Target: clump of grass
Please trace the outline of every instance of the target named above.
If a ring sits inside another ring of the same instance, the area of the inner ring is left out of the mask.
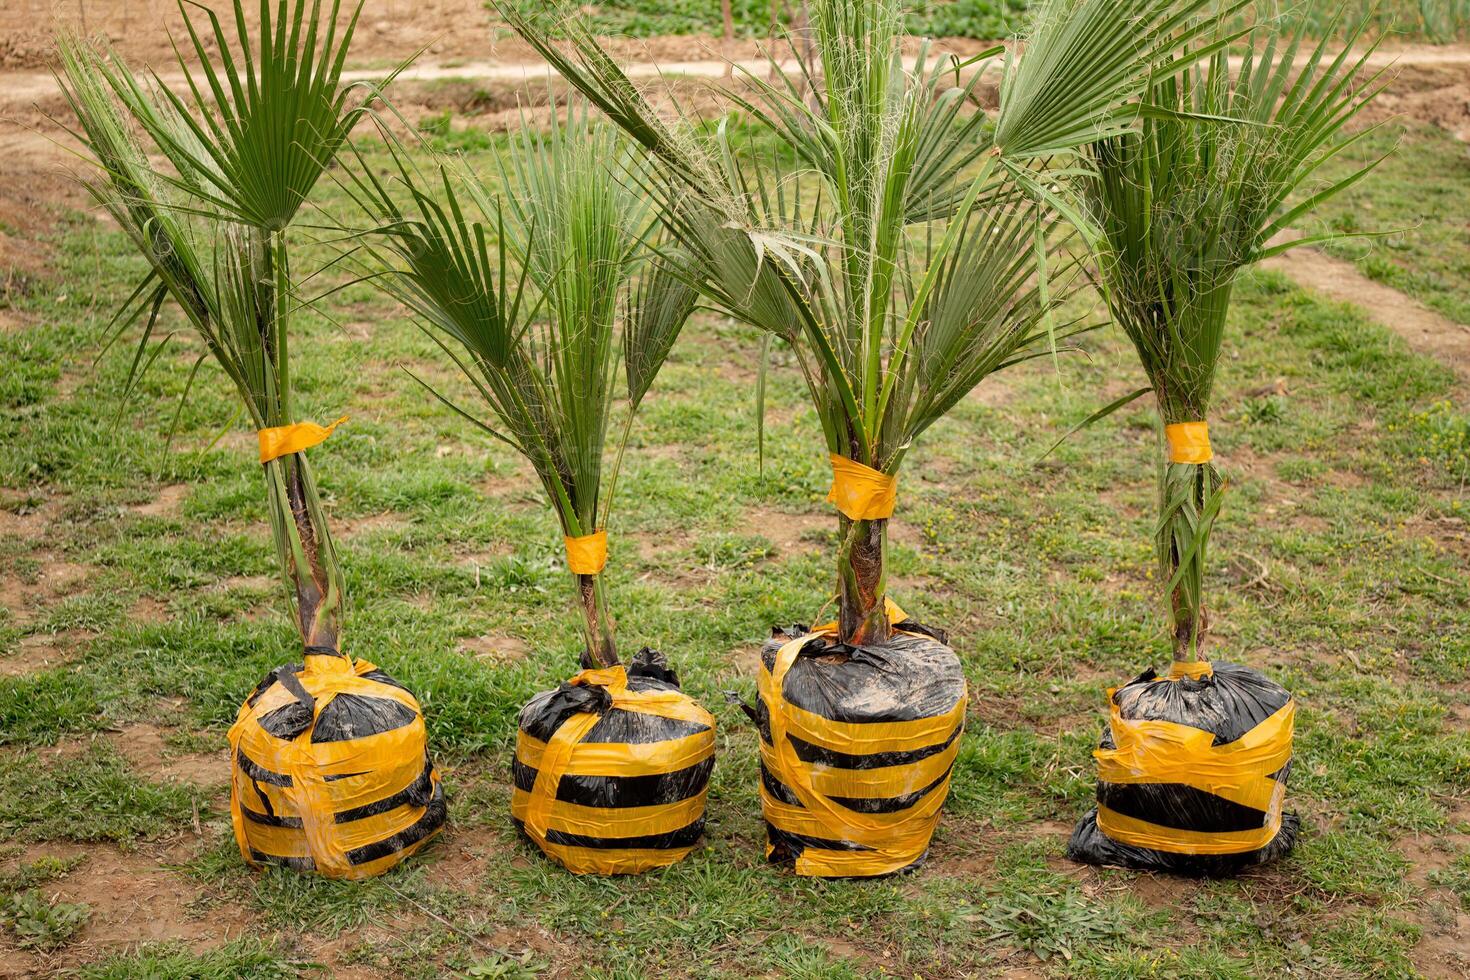
[[[1130,923],[1125,913],[1117,905],[1092,903],[1073,890],[1056,891],[1016,892],[991,900],[972,917],[990,941],[1007,943],[1027,950],[1044,962],[1054,957],[1069,961],[1081,950],[1118,942],[1130,934]]]
[[[1470,416],[1459,410],[1451,401],[1441,400],[1410,416],[1408,427],[1415,438],[1412,451],[1422,458],[1439,464],[1451,478],[1463,485],[1470,481]]]
[[[99,742],[73,758],[44,761],[33,753],[11,758],[0,770],[0,829],[6,837],[19,840],[120,841],[161,836],[191,823],[197,813],[208,811],[208,803],[201,790],[177,784],[156,784],[138,776],[110,746]]]
[[[240,939],[198,954],[193,953],[181,943],[148,944],[132,954],[110,957],[78,969],[77,976],[82,980],[222,980],[291,980],[304,976],[316,976],[321,967],[288,954],[276,945],[255,939]]]

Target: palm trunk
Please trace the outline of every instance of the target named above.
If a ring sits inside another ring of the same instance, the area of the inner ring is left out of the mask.
[[[607,610],[606,597],[601,575],[587,575],[577,574],[576,578],[580,605],[584,621],[583,625],[586,657],[591,664],[598,667],[609,667],[619,663],[614,640],[614,623]]]
[[[303,453],[292,453],[264,463],[272,530],[293,610],[304,647],[339,652],[345,589],[345,582],[309,464]],[[274,400],[266,406],[266,423],[275,427],[296,422],[292,408],[289,351],[290,273],[285,231],[271,233],[255,230],[260,264],[256,279],[258,291],[257,308],[261,321],[262,350],[274,376]]]
[[[853,646],[885,644],[890,638],[891,628],[885,606],[886,577],[885,573],[886,519],[854,521],[840,516],[840,530],[843,546],[839,553],[839,636],[842,642]]]
[[[1162,469],[1160,491],[1161,520],[1156,541],[1156,551],[1161,584],[1168,588],[1167,598],[1174,658],[1176,662],[1192,662],[1205,659],[1204,644],[1208,629],[1208,618],[1203,597],[1203,576],[1207,542],[1220,487],[1219,476],[1211,464],[1165,462]]]
[[[264,465],[269,494],[271,523],[298,627],[305,647],[339,651],[345,584],[341,566],[329,533],[319,495],[305,455],[297,453],[281,457]]]

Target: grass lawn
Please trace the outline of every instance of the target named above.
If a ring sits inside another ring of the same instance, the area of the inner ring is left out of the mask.
[[[1034,462],[1062,429],[1140,382],[1132,353],[1113,331],[1090,334],[1087,354],[1034,363],[988,382],[919,444],[903,479],[889,579],[894,597],[918,619],[948,628],[971,681],[971,711],[947,810],[925,869],[871,883],[806,881],[765,867],[756,783],[756,734],[722,691],[753,697],[755,654],[772,623],[812,622],[831,591],[833,530],[823,443],[788,356],[775,352],[763,471],[752,439],[757,339],[748,328],[702,315],[685,334],[645,406],[618,490],[609,569],[623,646],[659,646],[721,723],[705,845],[669,872],[617,880],[570,877],[517,840],[508,821],[511,749],[518,706],[574,670],[578,642],[557,532],[525,465],[427,396],[401,368],[463,391],[435,347],[367,286],[348,287],[295,341],[303,417],[352,420],[312,454],[344,554],[350,598],[345,648],[395,674],[420,697],[451,796],[451,826],[440,841],[387,877],[356,885],[243,868],[229,833],[223,736],[241,699],[269,668],[299,655],[279,597],[252,436],[231,421],[235,403],[206,364],[189,405],[174,415],[200,347],[180,334],[159,358],[132,409],[114,418],[131,352],[114,348],[91,367],[107,317],[140,268],[119,234],[76,215],[56,228],[53,275],[15,302],[25,323],[0,335],[0,924],[0,970],[76,968],[88,977],[465,976],[935,977],[1043,975],[1105,977],[1413,976],[1447,953],[1444,935],[1470,906],[1470,503],[1470,417],[1448,403],[1455,379],[1354,310],[1314,299],[1274,273],[1241,283],[1211,431],[1230,488],[1210,575],[1217,656],[1266,669],[1301,701],[1290,803],[1303,814],[1304,837],[1291,859],[1238,880],[1200,883],[1080,868],[1061,857],[1073,821],[1089,806],[1105,688],[1168,660],[1150,548],[1157,432],[1141,402]],[[127,932],[116,892],[132,881],[150,930]],[[1422,166],[1417,144],[1398,166]],[[496,141],[471,153],[487,165]]]
[[[1341,176],[1390,152],[1376,173],[1336,199],[1329,201],[1305,227],[1314,233],[1324,231],[1339,233],[1390,232],[1382,236],[1344,240],[1329,247],[1329,253],[1351,260],[1364,275],[1407,294],[1459,324],[1470,325],[1470,222],[1466,218],[1463,193],[1470,184],[1470,154],[1465,143],[1439,128],[1390,120],[1323,171],[1327,177]]]

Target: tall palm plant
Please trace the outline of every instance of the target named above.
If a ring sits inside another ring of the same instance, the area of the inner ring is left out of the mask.
[[[1268,257],[1332,235],[1273,241],[1323,201],[1362,180],[1378,161],[1334,180],[1318,179],[1319,169],[1367,133],[1349,134],[1344,129],[1379,89],[1379,74],[1364,71],[1370,52],[1349,54],[1359,28],[1339,55],[1329,54],[1324,42],[1311,49],[1300,64],[1301,38],[1268,35],[1259,51],[1250,48],[1235,71],[1222,51],[1206,64],[1163,78],[1149,93],[1150,116],[1138,131],[1098,140],[1088,150],[1097,175],[1086,183],[1088,213],[1101,231],[1100,272],[1110,310],[1136,348],[1151,388],[1162,419],[1168,444],[1161,472],[1155,544],[1160,578],[1165,584],[1176,661],[1200,661],[1208,620],[1202,592],[1207,546],[1224,487],[1212,460],[1206,425],[1232,290],[1241,270]],[[1204,124],[1183,117],[1213,117]]]
[[[570,43],[559,48],[547,26],[502,5],[506,19],[657,162],[657,178],[645,186],[659,198],[666,223],[690,260],[691,280],[716,306],[788,343],[795,353],[832,457],[841,536],[838,566],[841,641],[854,645],[886,642],[891,626],[884,600],[884,543],[900,468],[914,441],[992,372],[1054,349],[1067,332],[1053,325],[1053,315],[1072,281],[1056,229],[1061,217],[1078,217],[1069,188],[1082,146],[1133,129],[1150,74],[1176,70],[1175,54],[1206,28],[1192,18],[1209,0],[1050,0],[1041,7],[1023,58],[997,48],[964,65],[935,56],[925,46],[911,63],[902,56],[900,0],[816,0],[810,9],[821,77],[773,63],[772,81],[750,76],[724,94],[752,122],[745,144],[723,126],[707,137],[658,113],[574,16],[556,28]],[[970,110],[981,75],[1000,58],[1000,106],[994,115]],[[795,165],[763,150],[774,143]]]
[[[247,697],[230,729],[232,825],[243,858],[252,865],[280,864],[333,877],[362,878],[381,873],[421,848],[438,832],[447,817],[443,791],[428,752],[425,724],[418,701],[391,677],[341,651],[345,582],[305,450],[327,438],[333,428],[296,420],[290,357],[293,317],[300,307],[291,272],[289,231],[309,195],[374,96],[355,102],[340,77],[358,11],[338,35],[338,3],[324,12],[319,0],[279,0],[275,13],[261,0],[259,43],[252,45],[238,0],[234,46],[211,12],[208,42],[184,10],[197,69],[180,60],[188,96],[171,92],[156,75],[142,81],[114,56],[71,39],[62,42],[63,88],[80,124],[79,135],[101,174],[86,185],[148,263],[146,274],[118,314],[118,334],[143,319],[142,335],[129,387],[163,347],[148,347],[164,304],[172,302],[206,346],[191,372],[185,400],[207,358],[230,380],[258,434],[273,536],[304,651],[303,664],[276,668]]]
[[[176,94],[155,73],[140,79],[114,54],[68,38],[61,42],[62,88],[81,126],[79,135],[100,171],[87,186],[94,199],[114,218],[148,262],[148,270],[117,318],[119,333],[141,320],[144,324],[135,371],[153,360],[144,356],[165,302],[173,302],[205,343],[206,354],[232,382],[255,429],[284,435],[296,422],[290,370],[290,324],[298,303],[292,284],[288,230],[313,188],[369,105],[370,98],[354,101],[340,79],[358,10],[339,31],[340,0],[323,14],[320,0],[279,0],[274,12],[261,0],[259,42],[251,45],[240,0],[235,1],[236,38],[230,38],[214,13],[206,10],[207,32],[181,2],[191,49],[200,64],[193,68],[178,54],[188,94]],[[340,642],[344,582],[310,466],[298,448],[306,433],[297,428],[293,440],[262,451],[273,534],[304,646],[336,651]],[[167,169],[155,169],[150,153],[166,159]]]
[[[577,588],[587,657],[600,667],[619,663],[601,572],[606,558],[606,529],[618,474],[636,413],[694,305],[697,295],[670,261],[645,262],[652,211],[633,180],[618,180],[609,168],[629,154],[614,129],[590,124],[584,109],[553,120],[547,133],[522,130],[500,172],[506,188],[504,208],[465,168],[445,163],[429,178],[395,149],[398,189],[381,180],[370,165],[354,168],[357,199],[380,224],[386,246],[377,250],[392,272],[388,287],[419,317],[487,404],[491,417],[454,406],[482,429],[513,447],[531,463],[560,522]],[[607,438],[621,401],[622,427],[609,467]]]

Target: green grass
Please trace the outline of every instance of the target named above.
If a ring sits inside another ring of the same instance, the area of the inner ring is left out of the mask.
[[[1370,35],[1441,44],[1465,40],[1470,34],[1470,0],[1346,0],[1342,3],[1314,0],[1302,2],[1258,0],[1252,21],[1269,20],[1284,24],[1304,23],[1312,37],[1346,35],[1344,26],[1366,18]],[[582,8],[599,33],[644,37],[672,34],[721,34],[723,30],[719,0],[614,0]],[[1007,37],[1027,28],[1030,0],[912,0],[905,29],[912,34],[936,37],[965,37],[990,40]],[[732,0],[732,13],[738,37],[766,37],[771,19],[769,0]],[[520,0],[524,9],[539,10],[543,6],[530,0]]]
[[[178,784],[155,784],[135,774],[114,750],[100,742],[74,758],[43,758],[35,754],[8,754],[0,768],[0,828],[10,840],[70,840],[82,842],[120,841],[163,836],[189,821],[203,802],[198,792]]]
[[[79,970],[78,975],[81,980],[291,980],[298,977],[319,975],[312,964],[288,955],[275,946],[254,940],[238,940],[197,956],[181,946],[165,944],[146,945],[141,952],[109,958]]]
[[[1313,221],[1301,230],[1311,233],[1322,231],[1351,234],[1388,232],[1387,235],[1345,240],[1330,247],[1329,253],[1352,261],[1363,274],[1414,297],[1457,323],[1470,325],[1470,230],[1463,216],[1463,203],[1470,184],[1470,156],[1463,141],[1436,127],[1390,122],[1379,127],[1350,152],[1324,170],[1324,177],[1343,176],[1350,169],[1395,149],[1371,176],[1321,208]]]
[[[720,0],[614,0],[584,9],[597,33],[644,37],[672,34],[723,34]],[[1029,0],[917,0],[909,6],[907,29],[910,33],[931,36],[959,36],[986,39],[1003,38],[1024,28]],[[732,16],[738,37],[767,37],[771,15],[770,0],[732,0]],[[522,8],[532,13],[544,9],[544,4],[527,0],[519,0]],[[782,6],[781,24],[789,23],[788,8]]]
[[[298,655],[277,591],[251,435],[228,426],[235,407],[211,375],[202,376],[168,455],[163,443],[195,349],[185,342],[163,355],[139,395],[160,409],[111,422],[127,363],[120,350],[87,367],[111,305],[125,295],[137,266],[114,233],[75,218],[57,229],[55,269],[23,302],[30,326],[0,333],[6,381],[0,404],[0,487],[8,516],[38,508],[48,523],[40,539],[0,522],[0,576],[31,584],[33,599],[0,623],[9,646],[62,629],[79,659],[34,676],[0,678],[0,837],[18,842],[171,840],[200,814],[205,841],[170,857],[204,921],[243,919],[257,942],[143,947],[85,967],[91,977],[288,977],[355,968],[384,976],[960,977],[1024,969],[1047,976],[1248,978],[1287,970],[1325,977],[1411,976],[1423,897],[1397,844],[1410,834],[1454,844],[1453,804],[1470,793],[1470,738],[1462,710],[1470,661],[1463,408],[1445,407],[1454,379],[1358,311],[1313,298],[1276,273],[1247,277],[1238,292],[1212,433],[1230,488],[1207,583],[1219,653],[1268,669],[1301,699],[1291,798],[1307,827],[1296,855],[1241,881],[1163,884],[1127,873],[1078,871],[1061,858],[1069,825],[1088,805],[1105,689],[1167,659],[1149,548],[1156,432],[1140,406],[1082,432],[1037,465],[1058,432],[1137,380],[1134,356],[1111,331],[1090,335],[1088,356],[1019,368],[923,437],[902,484],[890,576],[895,597],[918,618],[950,628],[972,686],[971,717],[929,866],[912,876],[870,883],[802,881],[762,862],[754,733],[721,691],[754,695],[748,659],[773,622],[811,621],[831,589],[828,476],[817,428],[787,351],[774,351],[764,472],[752,439],[754,332],[701,315],[675,349],[635,431],[611,529],[611,587],[625,644],[662,647],[721,725],[706,844],[666,873],[619,880],[569,877],[516,840],[507,820],[510,749],[518,706],[574,671],[578,641],[554,522],[517,459],[422,394],[400,365],[458,391],[436,348],[365,286],[348,287],[324,315],[303,317],[299,374],[304,415],[353,418],[313,454],[348,569],[347,650],[386,668],[420,695],[450,791],[452,825],[444,840],[384,879],[353,885],[242,868],[218,796],[141,773],[106,746],[108,731],[147,721],[193,752],[220,745],[241,699],[267,669]],[[88,568],[85,587],[49,592],[45,572],[57,560]],[[4,893],[46,892],[45,869],[8,871]],[[1462,858],[1434,878],[1439,895],[1466,900]],[[187,487],[173,511],[139,513],[164,484]],[[534,651],[525,660],[475,656],[513,637]],[[483,169],[494,147],[465,149]]]

